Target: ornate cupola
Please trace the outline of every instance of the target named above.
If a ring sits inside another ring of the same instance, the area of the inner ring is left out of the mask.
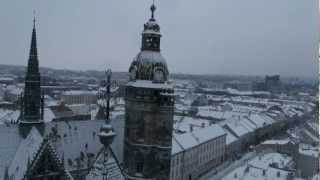
[[[27,70],[25,80],[25,86],[23,98],[23,106],[21,114],[20,121],[21,124],[25,124],[42,123],[43,121],[43,111],[41,111],[41,108],[43,108],[43,100],[41,94],[40,81],[39,64],[37,48],[36,30],[35,25],[35,19],[34,17],[33,24],[33,28],[31,41],[31,45],[29,55]]]
[[[150,9],[151,9],[151,18],[144,24],[144,28],[142,34],[142,43],[141,50],[138,54],[134,59],[129,69],[130,77],[130,81],[139,80],[150,80],[156,83],[162,83],[168,80],[169,73],[165,59],[162,56],[160,52],[160,37],[161,39],[160,27],[157,23],[154,15],[156,7],[153,3]]]
[[[154,17],[154,13],[156,9],[156,6],[153,4],[150,9],[151,9],[151,17],[148,22],[144,24],[144,29],[142,33],[142,45],[141,50],[144,51],[142,50],[160,51],[160,40],[161,36],[160,31],[160,27],[157,23]]]

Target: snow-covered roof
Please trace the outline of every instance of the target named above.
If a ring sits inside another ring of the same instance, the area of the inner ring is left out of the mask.
[[[104,168],[106,167],[108,171],[107,178],[109,180],[124,180],[124,177],[118,164],[117,163],[117,162],[113,153],[109,151],[108,154],[108,158],[106,162],[104,162],[104,154],[105,148],[99,155],[97,159],[89,173],[86,177],[86,180],[92,180],[103,179],[104,172]]]
[[[280,140],[267,140],[261,143],[262,144],[277,144],[281,145],[288,144],[290,141],[290,139],[282,139]]]
[[[194,129],[202,128],[203,124],[205,127],[209,126],[210,122],[209,120],[202,119],[190,117],[188,116],[174,116],[175,123],[174,124],[174,129],[177,130],[184,132],[189,132],[190,130],[190,126],[193,126],[193,130]]]
[[[97,91],[92,91],[78,90],[71,90],[69,91],[65,91],[61,94],[64,95],[96,95],[97,93]]]
[[[193,131],[192,133],[197,140],[200,144],[204,143],[208,141],[224,135],[226,135],[226,133],[223,129],[223,128],[216,124],[213,124],[207,127],[198,129]]]
[[[24,176],[27,170],[27,165],[32,161],[40,147],[42,142],[43,142],[43,138],[35,127],[33,127],[26,138],[22,140],[17,150],[9,168],[8,171],[9,176],[14,179],[18,180],[23,179]]]
[[[222,180],[240,179],[249,180],[265,179],[280,180],[286,180],[289,173],[291,173],[290,169],[289,165],[291,161],[292,163],[292,158],[283,154],[275,153],[266,153],[268,154],[259,155],[255,157],[247,163],[243,163],[243,165],[235,169],[223,177]],[[277,164],[278,168],[270,166],[272,164]]]
[[[184,148],[178,141],[175,137],[174,135],[172,138],[172,149],[171,154],[173,155],[183,151],[184,149]]]
[[[20,111],[16,110],[0,109],[0,124],[11,122],[17,122],[18,119],[20,115]]]
[[[134,81],[131,81],[127,83],[127,86],[137,87],[141,88],[145,88],[160,89],[173,89],[173,84],[170,84],[166,82],[164,83],[153,83],[152,81],[146,80],[138,80]]]
[[[269,117],[264,114],[260,113],[260,114],[255,113],[253,114],[252,114],[246,119],[250,120],[251,123],[255,124],[257,128],[261,128],[267,125],[269,125],[275,122]]]
[[[254,131],[256,128],[256,126],[250,122],[250,121],[245,118],[241,117],[243,116],[238,116],[225,120],[226,121],[219,123],[222,125],[226,127],[228,127],[229,130],[238,137],[244,136],[245,135],[249,133]]]
[[[14,78],[6,77],[0,77],[0,81],[14,81]]]
[[[226,132],[218,125],[214,124],[207,127],[201,128],[198,129],[188,133],[178,134],[174,134],[173,140],[172,153],[173,154],[181,152],[181,151],[189,149],[197,146],[219,137],[226,135]]]
[[[73,104],[71,105],[67,105],[72,111],[75,115],[85,115],[90,114],[91,110],[91,105],[83,104]]]
[[[229,145],[234,142],[238,140],[238,138],[232,134],[229,130],[224,128],[224,131],[227,133],[226,138],[226,145]]]
[[[62,121],[45,123],[43,131],[44,133],[42,137],[44,137],[50,134],[50,142],[55,149],[60,160],[64,159],[64,165],[67,171],[76,169],[76,158],[80,159],[81,154],[93,154],[94,159],[103,146],[100,142],[98,135],[100,128],[106,121],[100,120],[82,120],[80,121]],[[14,165],[19,164],[22,166],[26,165],[26,159],[21,159],[21,157],[26,158],[30,157],[30,161],[34,157],[32,156],[33,150],[37,148],[41,139],[32,129],[28,138],[24,139],[18,124],[10,124],[8,125],[0,125],[0,179],[3,179],[6,167],[11,167],[10,172],[16,171]],[[117,155],[121,156],[122,152],[122,146],[121,141],[123,140],[123,136],[120,131],[124,122],[120,121],[112,121],[117,135],[114,142],[110,145]],[[81,162],[82,166],[85,167],[91,164],[87,164],[89,160],[86,155],[85,157]],[[20,163],[16,162],[20,159]],[[74,162],[71,164],[68,162]]]
[[[319,157],[319,151],[317,147],[312,146],[308,144],[299,144],[299,153],[302,154],[310,156],[317,157],[315,158]]]

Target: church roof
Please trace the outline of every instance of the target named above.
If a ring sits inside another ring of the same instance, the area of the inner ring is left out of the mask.
[[[104,161],[104,151],[107,151],[104,149],[99,155],[91,170],[88,175],[87,174],[86,180],[92,180],[103,179],[104,171],[104,167],[105,169],[104,163],[105,163],[108,170],[107,179],[110,180],[125,180],[121,170],[117,161],[114,157],[115,157],[112,151],[109,151],[109,157],[107,161],[105,162]]]
[[[36,128],[32,128],[30,132],[26,138],[21,141],[15,154],[11,164],[9,168],[9,176],[14,175],[14,179],[18,180],[23,179],[28,167],[27,167],[30,162],[31,164],[31,161],[38,151],[42,143],[43,139],[43,138]]]
[[[99,140],[98,134],[100,127],[104,124],[104,120],[84,120],[80,121],[61,121],[46,123],[44,126],[44,134],[41,136],[39,132],[34,128],[31,129],[27,137],[25,139],[21,134],[18,124],[11,124],[8,126],[4,125],[0,125],[0,179],[3,179],[5,174],[6,168],[10,167],[9,172],[14,172],[18,167],[22,173],[24,167],[25,169],[29,156],[31,161],[35,152],[43,140],[43,137],[48,137],[50,143],[54,148],[57,154],[57,156],[60,160],[64,160],[64,166],[67,171],[76,170],[78,164],[77,163],[79,160],[81,168],[89,168],[97,158],[99,153],[103,147]],[[122,146],[117,145],[117,140],[118,142],[117,135],[114,142],[111,146],[116,154],[120,154]]]

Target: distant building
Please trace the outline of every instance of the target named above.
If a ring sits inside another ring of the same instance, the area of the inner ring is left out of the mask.
[[[8,77],[0,77],[0,84],[11,85],[15,82],[15,79]]]
[[[63,92],[61,96],[61,100],[66,104],[95,104],[97,101],[97,92],[95,91],[85,91],[77,90],[73,90],[71,91],[67,91]]]
[[[12,102],[16,102],[18,101],[20,96],[22,95],[23,89],[14,85],[10,85],[5,88],[4,87],[3,95],[3,99],[6,101]]]
[[[318,146],[313,147],[313,146],[305,144],[300,144],[299,146],[298,153],[296,156],[297,168],[300,176],[304,178],[310,178],[314,176],[315,174],[319,173],[319,153]]]
[[[266,76],[265,79],[265,84],[266,90],[272,93],[275,93],[276,94],[281,92],[281,88],[280,75],[274,75],[272,76]]]
[[[229,88],[236,89],[240,91],[250,91],[252,88],[252,84],[247,82],[243,82],[234,81],[230,82],[224,83],[223,88],[225,89]]]
[[[252,90],[255,91],[265,91],[266,89],[265,82],[253,82],[252,85]]]

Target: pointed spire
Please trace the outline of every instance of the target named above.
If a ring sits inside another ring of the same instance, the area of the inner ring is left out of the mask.
[[[33,29],[35,29],[36,17],[35,18],[36,14],[35,16],[36,13],[34,9],[33,14],[34,15],[33,22]]]
[[[32,58],[33,56],[34,60],[38,60],[37,57],[37,46],[36,31],[36,21],[35,12],[34,10],[33,26],[32,36],[31,43],[30,53],[29,54],[30,58]]]
[[[27,70],[25,78],[25,87],[23,99],[24,99],[23,106],[23,119],[19,122],[23,124],[25,123],[27,124],[34,123],[42,123],[40,115],[41,103],[41,93],[40,82],[39,63],[37,50],[36,23],[35,13],[34,11],[33,26],[29,56]]]

